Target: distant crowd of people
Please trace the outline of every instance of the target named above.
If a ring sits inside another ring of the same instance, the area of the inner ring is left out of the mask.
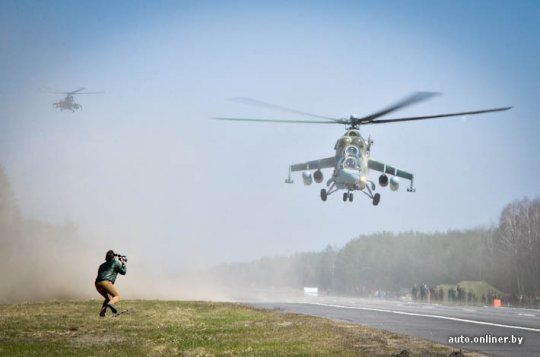
[[[497,296],[494,292],[490,291],[486,294],[482,294],[479,298],[473,291],[467,291],[458,284],[455,288],[450,288],[446,290],[441,287],[430,287],[427,283],[417,284],[415,283],[411,289],[411,299],[414,301],[437,302],[443,302],[467,304],[476,304],[480,302],[484,305],[492,304],[493,300],[497,298]]]
[[[459,304],[493,306],[497,305],[509,307],[525,307],[540,308],[540,296],[512,295],[506,295],[502,296],[493,290],[489,290],[485,293],[479,294],[472,290],[467,291],[462,285],[458,284],[454,287],[442,286],[431,286],[426,283],[416,283],[410,288],[403,288],[398,291],[392,290],[384,290],[380,289],[372,290],[364,286],[358,286],[351,289],[350,293],[357,296],[362,296],[379,299],[400,299],[406,301],[426,302]]]
[[[540,308],[540,296],[517,295],[513,295],[511,296],[505,297],[505,302],[506,300],[507,305],[511,306],[526,307],[536,308]]]

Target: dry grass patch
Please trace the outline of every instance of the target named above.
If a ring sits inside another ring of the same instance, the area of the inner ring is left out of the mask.
[[[98,313],[101,302],[97,301],[74,301],[8,305],[0,305],[0,355],[63,355],[96,356],[112,353],[118,356],[267,356],[286,355],[325,356],[331,355],[354,356],[387,356],[398,355],[405,349],[413,356],[447,356],[454,351],[452,348],[371,328],[302,315],[263,310],[237,304],[225,303],[170,301],[123,301],[120,307],[130,311],[118,317],[99,318]]]

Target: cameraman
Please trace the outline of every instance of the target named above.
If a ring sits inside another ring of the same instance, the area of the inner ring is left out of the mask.
[[[97,277],[95,281],[95,286],[97,290],[105,299],[100,311],[100,316],[105,316],[107,308],[110,308],[113,314],[116,315],[118,311],[114,305],[116,303],[120,300],[120,296],[114,285],[118,272],[122,275],[126,275],[126,257],[115,254],[113,250],[109,250],[106,254],[105,260],[107,260],[99,266]],[[119,262],[114,258],[119,257]]]

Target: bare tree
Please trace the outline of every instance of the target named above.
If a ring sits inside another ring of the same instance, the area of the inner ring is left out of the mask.
[[[507,205],[502,211],[499,224],[499,228],[494,237],[496,246],[505,258],[511,263],[512,271],[512,277],[515,282],[515,287],[514,292],[520,295],[527,295],[534,296],[540,294],[540,287],[538,281],[538,277],[540,273],[540,199],[531,200],[524,199],[519,201],[515,201]]]

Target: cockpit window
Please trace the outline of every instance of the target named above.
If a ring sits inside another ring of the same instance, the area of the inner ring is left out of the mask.
[[[349,155],[357,157],[359,156],[359,151],[357,147],[355,146],[349,146],[345,149],[345,153],[348,155]]]
[[[343,163],[343,167],[347,169],[358,169],[359,167],[358,162],[355,158],[351,157],[348,158],[347,157]]]

